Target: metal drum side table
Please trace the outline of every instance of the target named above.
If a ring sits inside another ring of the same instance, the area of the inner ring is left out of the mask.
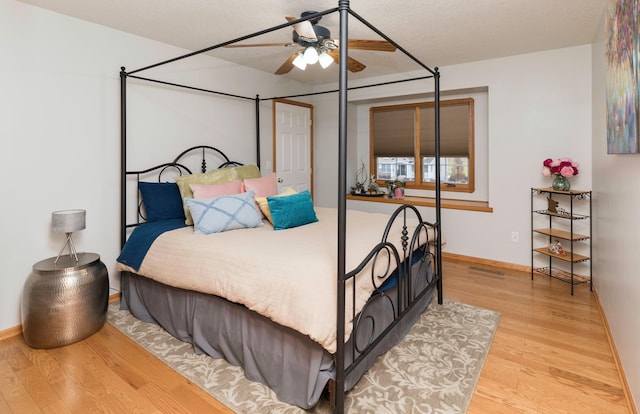
[[[70,344],[84,339],[99,330],[105,323],[108,304],[109,283],[107,270],[99,255],[94,253],[78,253],[78,262],[73,256],[67,255],[60,256],[57,264],[54,257],[48,258],[35,264],[24,285],[21,308],[22,312],[22,326],[25,343],[34,348],[54,348]]]

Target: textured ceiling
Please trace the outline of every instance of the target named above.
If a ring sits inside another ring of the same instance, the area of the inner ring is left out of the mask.
[[[431,68],[461,63],[592,43],[606,7],[607,0],[354,0],[350,2],[351,9]],[[190,50],[198,50],[284,23],[286,15],[297,16],[305,10],[321,11],[337,7],[338,0],[244,0],[224,1],[202,0],[20,0],[26,3]],[[236,49],[217,49],[211,55],[273,73],[296,48],[271,46]],[[368,66],[358,77],[417,70],[416,64],[396,51],[392,53],[352,50],[348,54]],[[283,76],[309,83],[321,83],[337,77],[336,64],[323,71],[315,65],[311,70],[302,71],[295,69]],[[380,39],[375,33],[354,19],[349,20],[349,38]],[[252,39],[251,43],[290,42],[292,29],[288,28]],[[335,13],[322,18],[320,24],[331,30],[333,38],[339,35],[339,15]]]

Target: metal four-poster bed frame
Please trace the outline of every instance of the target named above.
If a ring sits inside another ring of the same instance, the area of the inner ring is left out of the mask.
[[[127,171],[127,79],[131,78],[155,83],[228,97],[255,101],[256,133],[256,165],[260,166],[260,101],[271,100],[317,95],[324,93],[338,92],[339,110],[339,135],[337,205],[338,214],[337,289],[337,350],[334,357],[336,369],[334,404],[336,412],[343,412],[345,397],[345,378],[362,358],[358,358],[349,365],[345,367],[345,284],[353,272],[347,273],[345,263],[347,177],[346,179],[347,149],[347,95],[349,90],[366,88],[427,79],[432,79],[434,83],[435,111],[435,160],[436,164],[435,209],[435,239],[432,243],[435,250],[434,270],[436,277],[437,297],[438,303],[442,304],[441,218],[440,169],[440,75],[437,67],[432,69],[424,64],[403,48],[360,16],[351,10],[348,0],[339,0],[337,8],[330,9],[203,49],[127,72],[124,66],[120,70],[121,88],[121,199],[120,207],[121,217],[121,247],[125,244],[128,229],[137,225],[127,223],[127,176],[133,172]],[[303,21],[320,17],[338,11],[340,24],[339,45],[339,86],[337,90],[263,99],[259,97],[247,97],[231,93],[216,91],[143,77],[137,73],[207,52],[290,26]],[[366,85],[352,88],[348,88],[348,21],[350,15],[390,43],[430,74],[422,77]],[[409,311],[414,302],[410,302],[406,309],[399,311],[398,320]]]

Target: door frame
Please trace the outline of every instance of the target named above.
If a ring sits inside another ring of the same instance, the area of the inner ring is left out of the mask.
[[[314,118],[313,105],[307,103],[285,99],[274,99],[272,102],[272,170],[275,174],[277,171],[277,161],[276,157],[277,153],[277,119],[276,121],[277,112],[276,107],[277,103],[282,103],[294,106],[304,107],[309,109],[310,125],[309,137],[310,141],[309,163],[311,171],[310,176],[309,190],[313,199],[314,190]]]

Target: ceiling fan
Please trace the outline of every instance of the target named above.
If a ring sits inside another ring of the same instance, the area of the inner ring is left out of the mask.
[[[271,46],[297,47],[301,48],[293,53],[274,73],[278,75],[286,74],[296,67],[304,70],[307,64],[319,63],[324,69],[334,62],[339,63],[339,40],[330,38],[330,30],[317,24],[323,16],[320,16],[293,24],[293,31],[292,42],[284,43],[238,44],[225,46],[231,48]],[[348,49],[391,52],[395,51],[396,47],[388,41],[382,40],[349,39],[348,44]],[[347,67],[350,72],[361,72],[366,66],[355,59],[348,57]],[[318,13],[314,11],[306,11],[301,14],[302,19]],[[286,16],[286,20],[290,22],[298,19],[298,17]]]

